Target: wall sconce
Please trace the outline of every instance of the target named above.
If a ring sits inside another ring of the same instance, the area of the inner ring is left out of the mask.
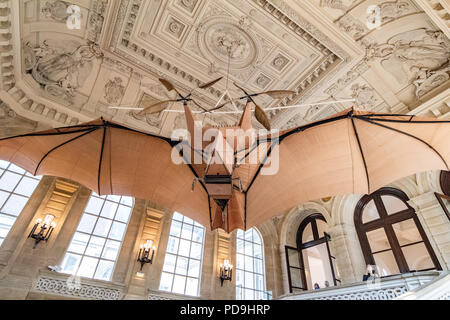
[[[230,263],[229,265],[229,260],[224,260],[224,264],[222,265],[221,263],[220,268],[220,274],[221,286],[223,286],[224,281],[227,280],[231,281],[232,279],[232,269],[233,267]]]
[[[152,264],[154,256],[155,251],[156,249],[154,245],[153,247],[153,242],[152,240],[148,240],[145,244],[140,246],[139,255],[138,254],[138,259],[137,261],[141,263],[141,267],[140,270],[142,271],[144,264],[148,263]],[[150,254],[151,252],[151,256],[149,259]]]
[[[56,226],[56,222],[53,222],[54,216],[52,215],[46,215],[43,222],[40,218],[36,220],[35,224],[32,229],[28,237],[29,238],[31,238],[35,239],[35,243],[32,249],[36,248],[37,244],[41,241],[48,241],[53,231]],[[39,233],[35,233],[37,228],[41,223],[42,222]]]

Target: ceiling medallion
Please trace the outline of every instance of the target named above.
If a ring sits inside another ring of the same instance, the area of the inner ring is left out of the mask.
[[[254,63],[257,59],[259,51],[257,45],[250,34],[239,27],[238,25],[227,19],[212,19],[203,25],[198,34],[198,39],[199,47],[202,53],[209,61],[213,61],[220,65],[224,66],[228,65],[229,55],[231,56],[230,67],[233,69],[243,69]]]

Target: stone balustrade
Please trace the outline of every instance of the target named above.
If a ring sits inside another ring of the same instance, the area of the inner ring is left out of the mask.
[[[281,296],[278,300],[390,300],[395,299],[411,291],[416,290],[428,283],[440,277],[443,272],[435,271],[427,271],[423,272],[416,272],[377,279],[374,283],[373,281],[359,282],[336,287],[331,287],[313,291],[307,291],[299,293],[294,293]]]

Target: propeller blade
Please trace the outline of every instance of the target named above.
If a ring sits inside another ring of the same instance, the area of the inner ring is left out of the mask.
[[[178,94],[180,94],[179,92],[171,82],[165,79],[159,78],[158,80],[160,81],[169,92],[173,90],[174,91]]]
[[[221,77],[219,78],[204,84],[198,87],[201,89],[205,89],[208,88],[212,86],[221,80],[224,77]]]
[[[161,112],[162,111],[168,107],[172,102],[176,102],[178,100],[167,100],[165,101],[161,101],[157,103],[151,105],[147,107],[143,110],[138,113],[138,115],[152,114]]]
[[[260,106],[255,103],[255,116],[258,122],[261,123],[269,132],[271,129],[270,122],[265,112]]]
[[[264,94],[276,99],[281,99],[296,93],[294,91],[284,90],[272,90],[270,91],[262,92],[257,95],[261,95]]]

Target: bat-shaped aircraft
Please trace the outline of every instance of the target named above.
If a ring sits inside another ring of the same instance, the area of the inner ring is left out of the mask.
[[[193,94],[182,95],[170,82],[162,80],[166,88],[178,92],[174,102],[183,102],[189,136],[187,140],[173,139],[136,130],[117,123],[100,119],[84,124],[0,139],[0,159],[12,162],[35,175],[53,175],[73,180],[88,187],[100,195],[125,195],[148,200],[153,204],[177,211],[212,229],[221,228],[228,232],[238,228],[245,230],[304,202],[335,195],[354,194],[368,194],[402,177],[428,170],[449,170],[450,156],[450,121],[404,115],[380,114],[349,109],[326,119],[279,132],[267,131],[261,133],[252,126],[252,114],[266,129],[270,129],[270,123],[262,108],[255,104],[254,99],[257,94],[250,94],[243,88],[247,102],[239,123],[231,127],[201,127],[189,105]],[[171,103],[164,102],[142,110],[142,114],[162,111]],[[291,93],[286,91],[260,93],[279,97]],[[198,106],[205,113],[214,111]]]

